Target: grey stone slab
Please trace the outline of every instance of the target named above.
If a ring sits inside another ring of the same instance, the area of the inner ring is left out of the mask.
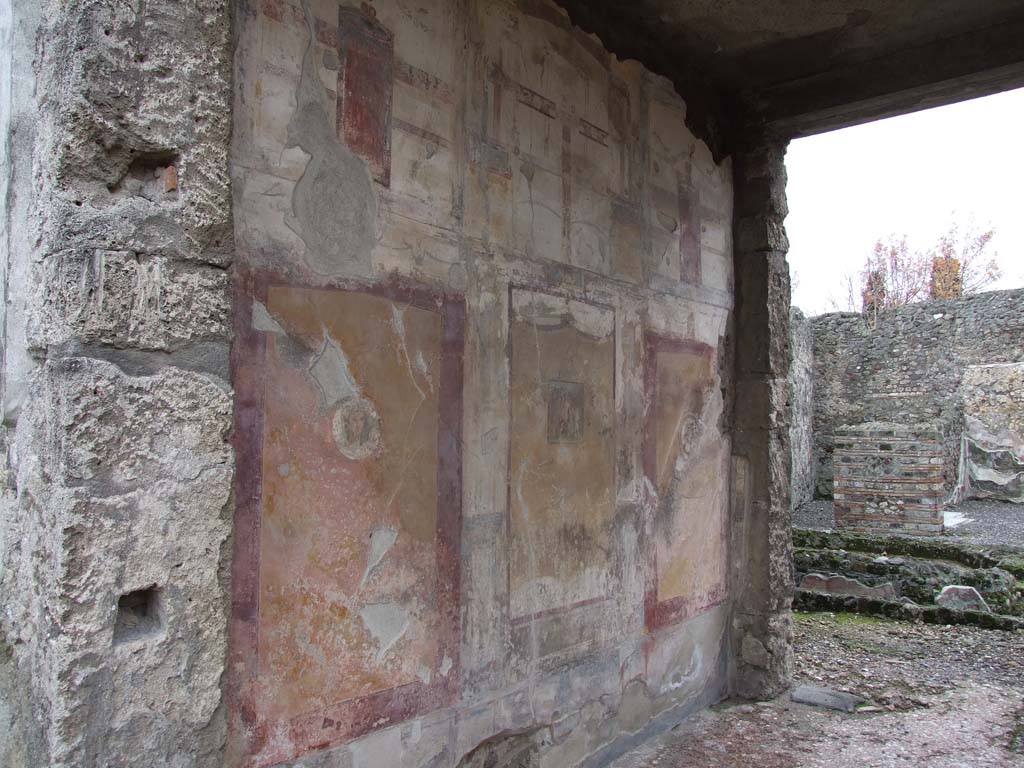
[[[816,686],[802,685],[793,689],[791,696],[792,701],[799,703],[853,713],[859,705],[865,703],[866,699],[857,695]]]

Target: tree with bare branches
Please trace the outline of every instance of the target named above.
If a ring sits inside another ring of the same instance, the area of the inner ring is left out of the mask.
[[[865,287],[862,296],[862,309],[875,311],[906,305],[926,298],[931,268],[931,259],[928,252],[914,251],[908,246],[907,237],[891,235],[885,240],[878,240],[860,272],[861,284]]]
[[[946,234],[942,236],[932,253],[933,275],[930,291],[930,298],[951,298],[978,293],[997,281],[1002,276],[995,253],[987,253],[995,233],[994,227],[978,231],[973,222],[969,222],[962,232],[957,224],[953,224]]]
[[[963,227],[955,222],[935,245],[925,250],[915,250],[909,246],[907,237],[893,234],[877,241],[858,271],[845,275],[844,286],[846,309],[853,310],[859,305],[862,312],[875,317],[883,310],[929,299],[954,298],[980,292],[1002,277],[995,254],[989,251],[995,233],[994,228],[978,229],[972,221]]]

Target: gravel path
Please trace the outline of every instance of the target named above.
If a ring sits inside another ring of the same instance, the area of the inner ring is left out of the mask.
[[[984,544],[996,544],[1024,546],[1024,505],[999,502],[969,500],[950,509],[968,517],[972,521],[947,530],[945,535],[971,543]],[[794,512],[793,524],[797,527],[817,529],[830,529],[834,527],[833,505],[831,501],[814,501],[800,506]]]
[[[835,527],[833,501],[822,500],[809,502],[799,506],[793,512],[793,526],[799,528],[807,528],[821,530],[829,530]]]
[[[956,537],[967,539],[974,543],[997,544],[1024,546],[1024,505],[989,501],[969,500],[953,508],[973,521],[952,529],[951,534]]]
[[[855,692],[871,699],[868,707],[853,715],[791,703],[787,695],[761,704],[726,703],[692,717],[672,731],[619,759],[613,768],[737,768],[891,768],[913,766],[936,768],[1021,768],[1024,764],[1024,635],[965,627],[916,625],[827,613],[796,615],[796,681]]]

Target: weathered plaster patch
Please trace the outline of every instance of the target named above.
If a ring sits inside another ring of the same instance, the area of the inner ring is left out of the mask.
[[[398,531],[391,527],[377,527],[371,535],[369,548],[367,556],[367,565],[360,583],[360,588],[364,586],[373,569],[380,563],[398,538]]]
[[[338,343],[330,336],[325,333],[323,345],[320,352],[310,366],[310,373],[321,391],[324,405],[329,408],[342,400],[348,399],[361,400],[361,390],[350,370],[348,359]]]
[[[369,604],[362,607],[359,614],[364,624],[378,646],[375,658],[376,663],[382,663],[393,645],[399,640],[409,627],[409,618],[407,610],[399,605],[390,603]]]
[[[556,328],[562,325],[570,325],[578,331],[594,338],[600,339],[610,336],[614,331],[614,313],[609,312],[608,308],[555,295],[537,292],[515,291],[512,297],[512,305],[515,318],[541,328]]]
[[[334,120],[330,116],[316,61],[316,22],[309,0],[303,1],[309,37],[297,93],[297,107],[288,125],[288,147],[300,147],[311,157],[293,190],[291,215],[286,216],[286,224],[305,244],[304,260],[316,273],[326,275],[369,275],[372,271],[370,257],[376,238],[376,199],[370,175],[364,162],[338,142]]]
[[[272,317],[263,303],[258,301],[253,301],[252,308],[252,327],[256,330],[285,336],[285,332],[278,322]]]

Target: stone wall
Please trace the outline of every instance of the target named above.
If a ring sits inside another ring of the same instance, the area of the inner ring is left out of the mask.
[[[814,373],[814,341],[811,323],[799,309],[793,308],[791,315],[792,353],[793,358],[790,371],[792,422],[790,430],[790,448],[792,455],[791,485],[792,505],[798,506],[814,499],[813,451]]]
[[[838,426],[880,421],[910,424],[933,421],[941,430],[946,453],[947,491],[956,483],[963,423],[961,384],[967,366],[1024,361],[1024,290],[985,293],[962,299],[920,303],[881,313],[875,326],[858,314],[829,314],[810,319],[814,334],[814,490],[817,497],[832,496],[832,436]]]
[[[234,254],[228,157],[232,115],[230,7],[224,0],[149,0],[145,2],[2,2],[6,38],[1,113],[11,122],[2,140],[12,153],[1,158],[5,236],[0,238],[5,287],[3,414],[10,463],[2,506],[0,696],[17,725],[0,740],[0,764],[37,766],[221,765],[226,728],[221,686],[226,657],[233,451],[228,443],[233,402],[229,381],[230,301],[228,269]]]
[[[275,0],[242,4],[238,24],[233,182],[238,256],[233,370],[237,469],[231,662],[227,685],[229,764],[277,765],[303,757],[338,764],[410,766],[471,764],[531,751],[542,766],[600,762],[632,738],[726,693],[729,652],[728,540],[731,388],[732,178],[684,127],[685,106],[666,81],[612,57],[549,2],[348,2]]]

